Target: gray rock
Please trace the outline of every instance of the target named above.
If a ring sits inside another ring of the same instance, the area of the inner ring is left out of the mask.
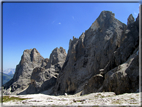
[[[139,63],[138,59],[139,51],[139,14],[135,22],[132,15],[129,16],[127,26],[123,23],[116,19],[114,13],[107,11],[102,11],[99,16],[89,29],[82,33],[79,38],[72,37],[74,39],[69,41],[69,46],[68,55],[62,47],[54,49],[51,54],[49,59],[44,59],[39,53],[36,49],[25,50],[20,61],[19,65],[17,65],[15,75],[4,87],[5,88],[4,93],[11,94],[27,94],[38,93],[42,92],[50,94],[60,95],[60,94],[64,95],[64,93],[70,94],[74,94],[82,91],[82,95],[94,92],[111,91],[115,92],[117,94],[132,92],[138,92],[139,86]]]
[[[20,61],[19,65],[17,65],[15,74],[13,78],[4,86],[4,94],[8,93],[11,94],[32,94],[42,92],[48,90],[54,86],[56,82],[57,78],[58,74],[59,76],[59,71],[60,71],[66,58],[66,51],[61,47],[60,48],[56,48],[51,52],[50,59],[46,58],[45,60],[35,48],[34,49],[26,50],[24,51]],[[47,93],[50,94],[52,93]]]
[[[65,48],[64,50],[61,46],[60,48],[55,48],[52,52],[50,56],[49,61],[46,67],[47,68],[51,67],[53,65],[57,65],[57,64],[61,67],[62,67],[64,62],[66,58],[66,53]],[[61,62],[63,63],[60,63]]]
[[[82,91],[81,95],[88,94],[95,92],[98,92],[98,89],[102,86],[104,81],[104,77],[100,74],[98,74],[92,77],[90,78],[92,79],[89,79],[88,83],[85,85],[83,90]]]
[[[35,48],[33,49],[28,50],[28,49],[24,51],[22,56],[21,59],[20,63],[16,66],[16,71],[12,79],[4,85],[4,94],[8,92],[5,91],[10,90],[8,91],[12,94],[17,94],[21,91],[27,87],[30,82],[30,78],[33,70],[36,66],[37,67],[41,66],[42,62],[43,59],[44,61],[44,59],[36,49]]]
[[[32,74],[31,77],[31,82],[29,86],[26,91],[26,94],[32,94],[41,92],[47,90],[53,86],[54,86],[54,85],[56,81],[57,75],[59,75],[53,72],[51,73],[50,71],[43,69],[45,68],[38,67],[34,69]]]
[[[111,70],[106,73],[105,78],[103,85],[103,91],[115,92],[116,94],[129,93],[136,92],[139,87],[139,59],[138,55],[135,53],[130,56],[130,57],[126,62]]]
[[[42,63],[41,67],[44,67],[44,69],[47,65],[49,61],[48,57],[47,59],[46,57],[43,61],[42,59]]]
[[[55,48],[52,52],[50,56],[49,61],[48,59],[44,59],[42,64],[41,67],[37,67],[33,70],[30,80],[31,78],[31,81],[28,88],[26,90],[26,94],[31,94],[38,93],[48,90],[54,86],[56,82],[57,78],[58,74],[59,76],[59,71],[60,71],[62,67],[64,62],[65,62],[66,55],[66,51],[61,47],[59,48]],[[51,94],[53,93],[49,93],[47,94]],[[24,92],[20,93],[23,94],[23,93]]]
[[[66,93],[70,94],[74,94],[79,91],[83,90],[83,93],[88,93],[93,92],[102,91],[103,87],[103,78],[97,79],[95,80],[93,76],[98,74],[106,77],[108,71],[109,71],[122,64],[126,62],[131,55],[138,46],[138,32],[139,27],[138,24],[138,20],[132,23],[131,16],[131,14],[129,20],[129,25],[127,26],[123,23],[119,21],[115,18],[113,13],[109,11],[103,11],[97,19],[91,26],[88,30],[79,37],[79,39],[73,37],[73,40],[70,40],[69,44],[69,48],[65,63],[64,64],[58,77],[56,84],[54,88],[54,93],[58,94],[62,94]],[[129,92],[122,88],[123,91],[119,92],[115,91],[117,93]],[[131,88],[128,88],[133,90],[132,86]],[[87,83],[89,85],[84,85]],[[130,71],[128,70],[128,72],[132,72]],[[98,82],[100,82],[99,86]],[[133,69],[137,70],[136,68]],[[113,89],[110,90],[114,91]]]
[[[127,20],[127,25],[132,24],[134,22],[134,18],[132,14],[130,14]]]

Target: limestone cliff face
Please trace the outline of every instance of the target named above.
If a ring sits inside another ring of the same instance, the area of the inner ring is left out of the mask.
[[[20,63],[16,66],[16,70],[14,75],[12,79],[4,85],[4,94],[16,94],[18,93],[27,87],[30,82],[30,78],[34,68],[41,66],[42,62],[44,59],[36,49],[35,48],[33,49],[28,50],[28,49],[24,51],[22,56],[21,59]]]
[[[47,63],[45,66],[37,67],[34,69],[33,70],[31,77],[31,81],[28,88],[24,91],[19,94],[32,94],[42,92],[52,88],[55,84],[57,79],[58,74],[59,76],[59,71],[60,71],[66,58],[66,54],[65,49],[64,50],[61,46],[60,48],[56,48],[53,50]],[[53,94],[52,90],[51,93],[47,93],[49,94]]]
[[[102,11],[100,15],[90,27],[90,28],[81,34],[79,38],[72,37],[74,38],[69,40],[69,49],[67,55],[65,51],[62,47],[58,48],[55,48],[52,52],[49,59],[48,58],[44,59],[39,53],[36,49],[25,50],[22,56],[19,64],[17,65],[15,74],[13,78],[9,82],[5,84],[4,89],[4,94],[27,94],[38,93],[49,90],[47,94],[53,94],[58,95],[66,93],[70,94],[74,94],[81,91],[81,95],[88,94],[93,92],[112,91],[116,93],[116,94],[120,94],[130,92],[138,92],[139,90],[139,44],[139,15],[135,21],[131,13],[127,20],[127,26],[123,23],[116,19],[114,13],[107,11]]]
[[[117,82],[112,82],[112,84],[108,82],[110,77],[107,76],[109,72],[112,72],[110,70],[114,69],[120,65],[126,62],[138,47],[138,39],[139,41],[138,35],[139,29],[138,20],[134,21],[132,15],[129,16],[128,21],[128,25],[126,25],[115,18],[113,13],[109,11],[102,11],[100,15],[87,31],[84,32],[78,39],[74,37],[73,36],[73,40],[70,40],[68,53],[67,56],[66,60],[61,71],[54,89],[55,94],[65,94],[63,93],[73,94],[82,91],[82,95],[83,94],[100,91],[115,91],[117,95],[118,94],[126,92],[128,92],[128,90],[131,90],[131,92],[135,92],[138,88],[138,69],[134,67],[134,68],[137,72],[135,75],[135,79],[136,78],[134,83],[131,80],[126,80],[127,83],[123,82],[124,84],[118,85]],[[112,81],[118,81],[120,77],[123,81],[122,75],[124,76],[122,72],[120,76],[119,74],[116,79],[115,76]],[[133,83],[133,84],[136,83],[136,85],[125,86],[127,87],[127,89],[123,88],[122,90],[118,90],[124,86],[125,85],[130,84],[129,82]],[[130,74],[131,74],[129,70],[131,69],[127,70],[123,70],[128,73],[125,77],[129,79],[131,78]],[[111,85],[106,87],[106,81]],[[137,64],[138,66],[138,61],[135,61]],[[126,66],[129,68],[129,64]],[[111,86],[115,84],[115,86]]]
[[[13,78],[7,83],[4,86],[4,94],[27,94],[38,93],[46,90],[52,87],[56,83],[56,79],[59,73],[60,68],[61,69],[66,57],[66,53],[64,49],[61,47],[59,48],[55,48],[52,52],[49,59],[48,58],[44,59],[36,49],[25,50],[22,55],[20,63],[17,65],[16,70],[16,71]]]

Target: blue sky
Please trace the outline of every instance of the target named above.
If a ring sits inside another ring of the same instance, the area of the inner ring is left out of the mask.
[[[74,35],[77,38],[90,27],[93,22],[95,21],[102,11],[106,10],[115,13],[115,17],[122,22],[126,24],[128,16],[131,14],[136,18],[138,14],[139,10],[139,3],[3,3],[3,69],[14,68],[16,68],[16,65],[19,64],[22,54],[25,49],[29,49],[36,48],[44,58],[49,58],[50,54],[54,48],[62,46],[66,51],[67,53],[69,45],[69,40],[73,38]]]

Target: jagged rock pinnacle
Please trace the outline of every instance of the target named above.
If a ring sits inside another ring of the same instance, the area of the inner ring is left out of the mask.
[[[127,20],[127,25],[128,25],[134,22],[134,18],[132,14],[130,14]]]

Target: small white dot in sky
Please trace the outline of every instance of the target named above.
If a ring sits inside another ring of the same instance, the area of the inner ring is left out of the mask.
[[[71,17],[74,19],[74,16]]]

